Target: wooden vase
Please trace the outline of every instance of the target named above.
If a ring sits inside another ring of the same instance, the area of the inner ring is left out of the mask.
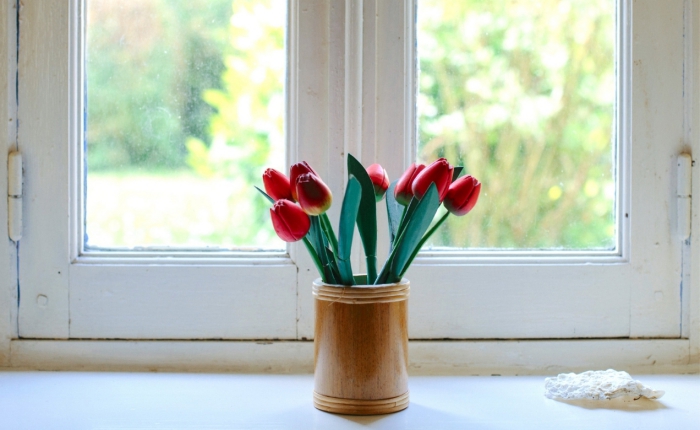
[[[313,285],[316,315],[315,324],[315,339],[314,406],[321,410],[334,413],[357,415],[369,415],[393,413],[407,408],[409,403],[408,376],[408,340],[407,311],[410,283],[405,279],[395,284],[346,287],[326,284],[319,279]]]

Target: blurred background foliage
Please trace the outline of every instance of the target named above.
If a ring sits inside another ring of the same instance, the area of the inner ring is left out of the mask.
[[[469,0],[419,0],[418,7],[419,94],[418,98],[419,138],[418,159],[426,163],[442,155],[455,165],[462,165],[483,183],[479,205],[464,219],[452,217],[433,239],[433,246],[492,248],[517,248],[610,249],[615,247],[613,126],[615,91],[614,51],[615,0],[513,0],[491,1]]]
[[[265,202],[252,191],[266,165],[285,171],[283,138],[285,61],[284,48],[285,0],[88,0],[87,50],[88,170],[87,222],[88,244],[101,247],[180,246],[191,247],[284,248],[271,229]],[[614,0],[459,0],[418,0],[419,97],[418,102],[419,161],[430,162],[441,155],[462,166],[484,183],[479,205],[465,218],[452,217],[430,245],[436,247],[607,249],[615,246],[613,153],[614,65]]]
[[[265,203],[251,186],[259,183],[264,165],[283,169],[284,157],[283,129],[285,62],[284,39],[287,3],[280,0],[197,0],[179,1],[157,0],[90,0],[87,5],[87,148],[88,178],[86,220],[89,246],[101,247],[178,246],[190,247],[283,248],[283,244],[276,236],[270,224]]]

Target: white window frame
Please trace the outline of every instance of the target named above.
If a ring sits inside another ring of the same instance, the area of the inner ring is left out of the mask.
[[[0,295],[0,312],[7,310],[9,321],[0,322],[0,365],[10,361],[14,344],[28,363],[47,350],[61,350],[57,342],[38,342],[34,339],[144,339],[207,339],[311,339],[313,335],[313,303],[309,289],[315,270],[304,250],[293,244],[286,255],[253,256],[248,254],[135,256],[82,255],[73,233],[80,230],[76,143],[81,131],[76,118],[81,109],[76,69],[82,65],[76,43],[80,9],[76,0],[27,1],[22,5],[18,63],[12,48],[16,29],[15,0],[4,0],[0,15],[8,42],[0,53],[9,83],[2,94],[8,119],[21,120],[18,136],[12,124],[4,124],[10,150],[16,145],[25,159],[24,235],[17,248],[8,240],[5,265],[0,265],[4,295]],[[674,339],[651,341],[616,340],[616,345],[634,345],[635,354],[663,350],[668,361],[695,363],[700,355],[699,279],[689,270],[700,266],[697,234],[684,244],[675,240],[675,157],[680,153],[698,151],[697,86],[693,85],[697,69],[692,47],[698,45],[698,6],[695,0],[660,3],[649,1],[620,1],[628,22],[620,31],[622,73],[628,73],[634,86],[621,92],[620,105],[628,115],[619,121],[625,162],[621,163],[620,188],[631,187],[630,200],[619,202],[623,233],[619,255],[598,256],[507,253],[500,255],[472,253],[422,254],[408,273],[412,283],[410,336],[415,339],[517,339],[635,338]],[[330,172],[345,172],[344,154],[350,152],[367,164],[378,160],[396,178],[414,157],[415,113],[412,101],[414,89],[413,2],[397,0],[302,0],[289,2],[288,160],[308,160],[328,182],[336,196],[342,196],[343,176]],[[482,351],[487,341],[414,346],[425,362],[436,347],[445,361],[460,361],[448,351]],[[138,354],[119,341],[101,342],[102,352],[121,348],[125,357]],[[554,348],[572,340],[529,342],[534,351],[544,342]],[[505,343],[483,359],[519,348]],[[698,202],[693,203],[692,229],[698,232]],[[13,73],[18,65],[18,103],[14,96]],[[360,267],[360,246],[355,246],[354,267]],[[648,192],[665,204],[651,204]],[[592,341],[599,353],[604,342]],[[693,181],[698,184],[698,169],[693,169]],[[337,218],[336,204],[330,218]]]

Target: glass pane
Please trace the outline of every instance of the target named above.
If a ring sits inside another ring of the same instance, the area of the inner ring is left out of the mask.
[[[265,201],[254,191],[253,184],[259,184],[265,165],[283,170],[285,156],[283,127],[284,107],[286,1],[281,0],[88,0],[86,8],[86,153],[87,175],[86,202],[86,248],[182,247],[193,248],[214,247],[244,249],[285,249],[271,227]]]
[[[616,249],[614,104],[615,98],[615,0],[511,0],[485,1],[419,0],[417,26],[419,66],[418,122],[419,126],[418,161],[426,164],[442,156],[482,181],[482,193],[475,209],[463,218],[451,216],[429,246],[438,247],[528,249]]]

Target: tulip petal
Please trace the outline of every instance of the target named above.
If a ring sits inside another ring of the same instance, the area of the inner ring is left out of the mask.
[[[302,209],[309,215],[319,215],[325,213],[330,207],[332,203],[332,195],[328,186],[317,176],[311,173],[305,173],[296,178],[296,192],[297,198]]]

